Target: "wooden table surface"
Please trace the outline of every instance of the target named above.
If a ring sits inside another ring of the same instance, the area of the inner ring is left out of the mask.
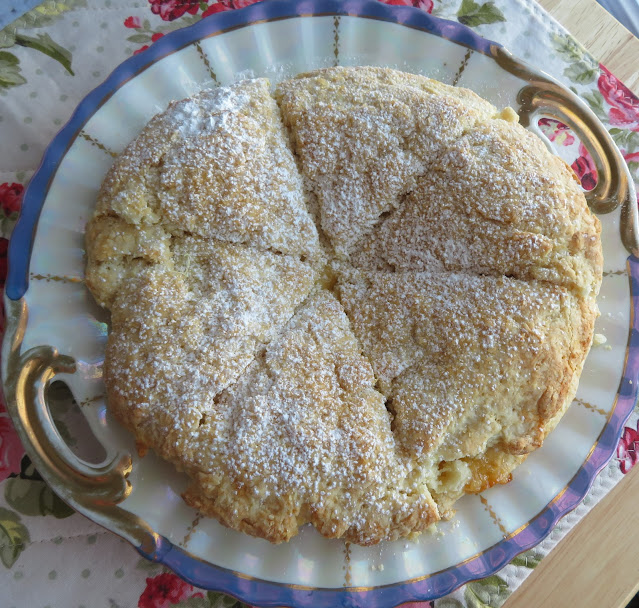
[[[603,64],[636,94],[639,95],[639,40],[594,0],[538,0],[539,4],[581,42],[599,62]]]
[[[582,608],[623,608],[639,589],[639,561],[636,556],[639,545],[639,465],[629,473],[558,545],[542,562],[504,604],[504,608],[568,608],[575,606]],[[639,96],[639,40],[603,9],[593,0],[538,0],[541,5],[570,32],[603,64]]]

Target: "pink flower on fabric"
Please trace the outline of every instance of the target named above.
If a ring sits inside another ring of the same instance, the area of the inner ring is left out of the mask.
[[[216,12],[220,12],[224,10],[229,10],[240,9],[253,4],[261,0],[219,0],[216,5],[214,5],[208,9],[203,13],[203,16],[207,16]],[[217,7],[213,12],[209,9],[214,7]],[[220,7],[221,4],[224,8]]]
[[[5,215],[9,217],[12,213],[20,211],[20,209],[24,187],[21,183],[9,183],[8,182],[0,184],[0,206]]]
[[[622,150],[622,154],[626,162],[634,162],[639,163],[639,152],[629,153],[627,153]]]
[[[141,27],[141,21],[139,17],[135,16],[129,16],[124,22],[124,26],[128,28],[136,29]]]
[[[381,2],[391,5],[410,6],[416,7],[421,9],[430,14],[432,12],[434,4],[432,0],[381,0]]]
[[[180,578],[176,575],[172,573],[163,573],[152,578],[146,578],[146,587],[139,599],[138,604],[138,608],[167,608],[193,596],[194,587]],[[197,593],[195,597],[202,597],[202,594]]]
[[[592,190],[595,186],[597,182],[597,173],[595,163],[587,150],[581,142],[579,148],[579,152],[580,156],[570,165],[580,180],[583,188],[586,190]]]
[[[204,18],[222,11],[232,10],[232,7],[228,6],[221,1],[219,1],[210,5],[202,14],[202,18]]]
[[[543,118],[539,120],[539,126],[542,131],[548,138],[552,142],[554,142],[558,145],[569,146],[573,144],[575,140],[574,136],[569,131],[569,127],[566,125],[556,120],[547,118]]]
[[[605,100],[611,107],[609,114],[609,118],[611,125],[624,127],[635,131],[639,131],[639,99],[622,83],[602,65],[600,65],[602,72],[598,80],[598,87]]]
[[[151,39],[152,42],[155,42],[164,36],[164,34],[160,32],[155,32],[157,33],[152,34]],[[144,45],[144,46],[137,50],[132,53],[136,55],[140,53],[149,48],[149,45]]]
[[[20,472],[20,464],[25,451],[17,435],[9,418],[5,416],[0,416],[0,482],[6,479],[12,473],[16,473]]]
[[[160,16],[164,21],[172,21],[182,16],[186,13],[192,14],[196,14],[200,7],[200,0],[149,0],[152,13]]]
[[[245,8],[243,7],[249,6],[256,3],[256,2],[260,0],[232,0],[232,4],[233,8],[238,9]]]
[[[617,457],[619,461],[620,469],[623,474],[628,473],[636,463],[639,457],[639,421],[637,421],[637,430],[627,427],[625,427],[617,447]]]

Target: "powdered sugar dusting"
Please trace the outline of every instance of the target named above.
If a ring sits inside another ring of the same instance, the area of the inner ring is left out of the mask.
[[[262,499],[276,499],[292,512],[300,509],[329,536],[340,536],[348,532],[362,543],[370,543],[375,537],[374,522],[385,521],[388,526],[400,505],[409,513],[432,519],[434,506],[427,491],[416,482],[409,482],[409,462],[398,457],[383,398],[373,387],[375,381],[369,364],[359,353],[359,348],[348,327],[348,321],[338,302],[327,291],[321,291],[309,299],[283,331],[281,336],[267,347],[265,354],[254,361],[240,380],[219,396],[216,407],[193,439],[207,444],[210,433],[224,439],[210,445],[205,466],[212,471],[223,465],[229,476],[219,483],[231,483],[235,490],[237,508],[242,509],[244,501],[240,489],[249,488]],[[213,474],[199,478],[209,493],[214,493],[218,475]]]
[[[224,125],[224,120],[231,114],[237,113],[239,109],[247,105],[249,98],[245,92],[227,88],[218,88],[194,98],[186,100],[177,104],[171,117],[177,127],[179,133],[183,138],[200,137],[218,129],[220,124]]]
[[[284,119],[294,132],[294,145],[304,173],[320,200],[322,229],[331,239],[338,253],[346,254],[358,239],[369,232],[381,214],[397,207],[403,195],[414,187],[415,179],[426,172],[428,166],[444,147],[454,141],[481,119],[497,114],[497,109],[477,97],[473,104],[465,105],[455,98],[455,89],[440,84],[428,86],[435,81],[372,68],[336,68],[283,83],[277,91]],[[440,87],[446,87],[448,96],[440,95]]]
[[[120,157],[106,179],[88,233],[87,284],[113,314],[104,369],[110,407],[138,438],[193,478],[184,500],[230,527],[277,542],[288,539],[310,521],[323,535],[368,544],[418,533],[447,513],[458,496],[504,481],[526,453],[538,446],[572,397],[592,333],[601,271],[598,227],[566,170],[498,110],[472,93],[417,76],[373,68],[335,68],[283,82],[273,96],[265,79],[246,80],[174,103],[151,123]]]
[[[549,281],[582,290],[583,295],[596,295],[598,288],[597,278],[601,271],[601,257],[597,254],[596,219],[586,211],[582,193],[560,160],[546,153],[540,140],[517,125],[501,120],[493,120],[479,126],[454,143],[432,164],[428,173],[418,179],[415,188],[404,200],[400,209],[390,215],[372,238],[363,237],[355,250],[353,258],[358,264],[374,268],[392,267],[398,270],[422,270],[434,268]]]

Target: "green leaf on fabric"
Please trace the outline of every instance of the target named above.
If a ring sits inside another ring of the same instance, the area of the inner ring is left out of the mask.
[[[45,482],[39,482],[45,485],[40,496],[42,513],[45,515],[51,514],[57,519],[67,518],[75,513],[75,511],[61,499],[58,496]]]
[[[21,74],[19,63],[19,59],[11,53],[4,51],[0,51],[0,89],[16,86],[26,83],[26,79]]]
[[[571,62],[579,61],[586,57],[590,58],[590,57],[585,49],[575,38],[568,34],[563,34],[553,33],[551,37],[551,42],[555,50],[565,59]]]
[[[212,608],[250,608],[252,607],[232,597],[222,593],[208,590],[207,595],[208,606]]]
[[[494,575],[486,578],[471,582],[466,585],[464,596],[468,608],[500,608],[511,593],[506,582],[500,576]]]
[[[33,49],[43,53],[59,62],[72,76],[74,73],[71,68],[71,53],[66,49],[54,42],[48,34],[38,34],[37,37],[31,37],[21,34],[16,34],[16,44],[25,47]]]
[[[597,89],[589,93],[583,93],[581,96],[588,104],[595,114],[600,120],[607,120],[607,115],[606,111],[604,107],[604,99],[602,95]]]
[[[42,478],[35,467],[29,456],[25,454],[22,459],[21,464],[21,470],[19,476],[22,479],[32,479],[42,481]]]
[[[239,608],[242,604],[242,603],[228,595],[222,593],[211,591],[207,591],[207,599],[211,608]]]
[[[180,608],[252,608],[249,606],[231,597],[221,593],[213,592],[208,592],[206,597],[192,597],[181,601],[176,604]]]
[[[616,128],[611,128],[609,132],[616,144],[626,152],[633,152],[639,148],[639,132]]]
[[[540,554],[533,551],[535,550],[529,550],[519,555],[513,559],[510,563],[515,566],[525,567],[533,569],[540,563],[543,557],[544,556]]]
[[[155,28],[155,33],[165,33],[179,29],[187,27],[197,22],[201,21],[201,15],[199,14],[194,15],[186,14],[179,19],[173,20],[175,21],[166,22],[166,24]]]
[[[16,44],[16,32],[20,29],[30,29],[44,27],[54,22],[64,13],[77,8],[86,6],[86,0],[46,0],[39,5],[26,13],[17,19],[0,31],[0,48],[8,48]]]
[[[573,63],[564,70],[564,75],[572,81],[581,84],[589,84],[595,80],[599,73],[598,66],[592,64],[592,62],[584,60]]]
[[[36,481],[28,479],[22,479],[17,477],[8,479],[5,483],[5,491],[4,493],[7,504],[20,513],[29,516],[36,516],[41,515],[41,505],[40,494],[42,489],[41,485],[43,482]]]
[[[59,519],[66,518],[73,514],[74,510],[61,500],[44,481],[25,479],[15,477],[8,479],[5,483],[5,499],[8,504],[19,513],[29,516],[41,516],[52,515]]]
[[[44,27],[54,22],[64,13],[75,8],[86,6],[86,0],[69,0],[65,1],[55,0],[46,0],[33,9],[12,22],[0,31],[0,48],[8,48],[16,44],[17,29],[30,29]]]
[[[127,40],[133,43],[140,44],[148,43],[151,42],[151,37],[150,35],[138,33],[139,34],[132,34],[131,36],[127,37]]]
[[[5,508],[0,507],[0,560],[6,568],[11,568],[16,561],[30,539],[29,533],[17,514]]]
[[[57,20],[63,14],[74,9],[87,6],[86,0],[46,0],[10,24],[16,29],[26,29],[39,28],[50,24]]]
[[[497,8],[492,0],[480,5],[473,0],[463,0],[461,5],[457,13],[458,21],[464,25],[471,27],[475,27],[480,25],[506,21],[502,12]]]
[[[211,604],[207,598],[199,597],[192,597],[181,601],[174,605],[180,608],[210,608]]]
[[[0,31],[0,48],[9,48],[15,44],[15,27],[10,25],[1,30]]]
[[[9,217],[0,214],[0,236],[4,238],[10,238],[13,229],[17,220],[17,212]]]
[[[435,608],[464,608],[463,604],[458,600],[454,598],[443,598],[443,599],[435,601]]]
[[[554,48],[561,57],[570,64],[564,71],[564,75],[572,81],[581,84],[588,84],[595,80],[599,72],[599,68],[597,63],[594,59],[579,42],[569,34],[558,34],[556,33],[551,35],[551,41]]]

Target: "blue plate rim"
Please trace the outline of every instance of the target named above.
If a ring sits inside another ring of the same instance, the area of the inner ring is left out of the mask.
[[[639,321],[634,312],[639,305],[639,259],[631,255],[627,261],[631,287],[631,324],[624,370],[614,410],[589,456],[563,491],[519,532],[463,563],[419,579],[370,588],[321,589],[270,582],[240,575],[229,570],[204,562],[159,535],[153,551],[137,550],[144,556],[167,566],[194,585],[221,591],[254,605],[266,606],[333,607],[337,601],[343,606],[388,607],[411,601],[425,601],[443,597],[465,583],[494,574],[520,553],[538,544],[548,535],[558,520],[576,507],[585,496],[596,476],[614,454],[620,434],[637,401],[639,370]],[[389,5],[375,0],[268,0],[237,10],[220,12],[186,28],[169,33],[143,53],[131,57],[115,68],[108,78],[85,97],[45,151],[42,161],[25,191],[22,209],[9,245],[6,296],[17,301],[25,295],[29,284],[28,270],[38,220],[52,180],[72,141],[98,108],[120,87],[133,77],[163,57],[198,40],[258,22],[289,18],[326,15],[373,18],[414,28],[452,41],[493,58],[492,48],[502,46],[483,38],[462,24],[442,19],[410,6]]]

